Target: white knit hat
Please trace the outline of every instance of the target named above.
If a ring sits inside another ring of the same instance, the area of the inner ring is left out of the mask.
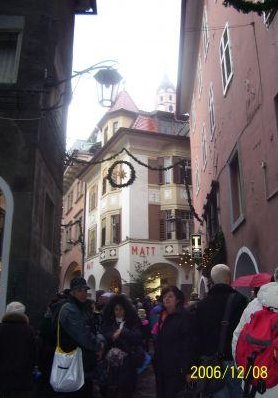
[[[25,305],[22,304],[22,303],[15,301],[10,303],[9,303],[6,308],[6,313],[17,313],[24,314],[26,309]]]

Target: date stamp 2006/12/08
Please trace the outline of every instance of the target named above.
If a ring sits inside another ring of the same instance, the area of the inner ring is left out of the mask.
[[[253,379],[267,379],[268,375],[267,366],[251,366],[246,369],[242,366],[228,366],[223,367],[219,366],[199,366],[191,366],[191,380],[198,379],[224,379],[229,371],[231,379],[240,379],[244,380],[250,377]]]

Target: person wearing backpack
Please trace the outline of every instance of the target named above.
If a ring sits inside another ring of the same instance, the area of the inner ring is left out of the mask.
[[[246,322],[241,331],[236,345],[235,354],[236,363],[240,368],[245,370],[244,374],[245,378],[253,365],[253,371],[249,372],[249,376],[245,382],[245,396],[248,397],[278,398],[278,282],[271,282],[261,287],[258,293],[257,299],[262,308],[252,313],[249,322]]]
[[[243,295],[236,291],[230,286],[231,280],[231,275],[230,268],[224,264],[217,264],[211,270],[211,277],[213,285],[208,293],[207,297],[200,301],[196,309],[196,322],[198,355],[201,363],[205,357],[210,358],[220,356],[225,368],[229,369],[224,378],[225,384],[219,391],[213,393],[213,398],[237,398],[242,397],[242,391],[240,381],[232,377],[230,369],[234,364],[231,349],[231,345],[233,333],[247,304],[247,300]],[[226,325],[224,330],[223,323]]]

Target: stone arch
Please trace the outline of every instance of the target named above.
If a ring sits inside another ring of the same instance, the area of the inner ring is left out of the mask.
[[[259,268],[256,260],[254,256],[251,251],[247,247],[243,246],[238,252],[236,258],[234,272],[234,279],[237,279],[238,277],[246,275],[259,273]],[[241,288],[237,288],[241,293],[249,297],[251,296],[251,289],[246,287],[247,288],[243,287]]]
[[[89,295],[91,299],[95,300],[96,296],[96,284],[95,277],[92,275],[90,275],[87,281],[87,284],[90,288],[89,292],[88,290],[88,295]]]
[[[100,281],[99,288],[100,290],[111,291],[115,292],[116,293],[120,293],[122,290],[122,282],[120,272],[116,269],[112,267],[106,270],[102,276]]]
[[[259,268],[256,260],[254,256],[251,251],[247,247],[243,246],[238,252],[236,258],[234,272],[234,279],[238,278],[238,277],[246,275],[251,274],[259,273]]]
[[[70,281],[75,277],[82,276],[82,269],[80,265],[76,262],[75,261],[71,263],[70,263],[65,273],[62,289],[68,289],[70,286]]]
[[[3,223],[2,245],[1,256],[1,262],[0,285],[0,298],[1,296],[0,305],[0,314],[1,318],[4,315],[6,306],[6,300],[8,279],[9,269],[9,260],[11,241],[12,224],[14,207],[14,201],[11,189],[4,179],[0,175],[0,191],[3,197],[3,202],[5,207],[5,211]]]
[[[147,270],[146,273],[150,275],[150,277],[152,280],[150,283],[150,288],[154,288],[154,289],[159,286],[162,288],[166,286],[174,285],[176,286],[180,285],[180,278],[178,270],[174,265],[167,263],[157,263],[150,265]],[[152,296],[158,295],[161,293],[161,289],[158,289],[157,291],[149,295]],[[153,279],[154,277],[158,277],[154,280]]]

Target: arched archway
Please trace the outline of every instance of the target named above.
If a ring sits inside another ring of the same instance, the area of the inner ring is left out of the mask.
[[[63,289],[67,289],[70,288],[70,282],[74,277],[78,277],[82,275],[82,270],[81,266],[77,263],[76,262],[72,262],[68,267],[65,274],[64,279],[63,285]]]
[[[120,293],[122,290],[122,285],[121,276],[118,270],[114,268],[110,268],[105,271],[100,281],[99,290],[111,291],[116,293]]]
[[[96,284],[95,279],[93,275],[89,275],[91,276],[88,278],[87,284],[90,288],[89,292],[88,290],[88,295],[89,295],[91,299],[95,300],[96,296]]]
[[[0,276],[0,316],[2,317],[5,312],[6,304],[7,287],[9,270],[9,260],[11,241],[12,221],[13,217],[14,203],[12,192],[9,186],[4,179],[0,175],[0,196],[1,218],[0,251],[1,249],[0,256],[1,267]]]
[[[244,246],[238,251],[235,263],[234,274],[234,279],[236,279],[241,276],[259,273],[259,270],[257,262],[254,256],[251,251],[246,247]],[[247,296],[251,296],[251,289],[249,288],[237,288],[241,293]]]
[[[156,295],[160,295],[161,291],[164,287],[174,285],[178,285],[179,276],[178,271],[173,265],[166,263],[156,263],[158,264],[153,264],[148,268],[146,272],[149,276],[150,280],[148,288],[154,291],[149,294],[151,297],[155,297]]]

